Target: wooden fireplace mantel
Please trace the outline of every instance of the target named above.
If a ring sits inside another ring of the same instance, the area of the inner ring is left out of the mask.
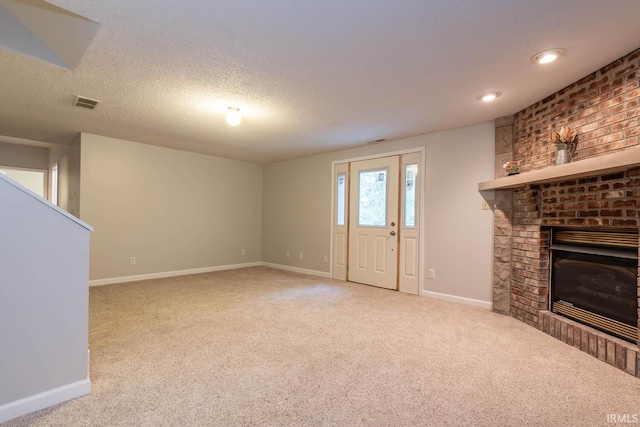
[[[478,184],[478,191],[500,189],[516,188],[529,184],[552,182],[568,179],[599,175],[616,172],[623,171],[633,167],[640,166],[640,146],[636,146],[626,150],[565,164],[553,166],[544,169],[536,170],[519,174],[482,182]]]

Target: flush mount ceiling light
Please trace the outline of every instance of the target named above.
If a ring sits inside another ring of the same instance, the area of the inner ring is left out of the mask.
[[[555,48],[553,49],[546,50],[535,55],[531,57],[530,62],[536,64],[546,64],[554,61],[564,54],[565,50],[560,48]]]
[[[242,120],[241,114],[240,113],[240,109],[235,107],[229,107],[227,111],[226,120],[228,124],[232,126],[236,126],[240,124]]]
[[[477,96],[477,99],[482,101],[485,102],[490,102],[501,96],[501,92],[497,91],[488,91]]]

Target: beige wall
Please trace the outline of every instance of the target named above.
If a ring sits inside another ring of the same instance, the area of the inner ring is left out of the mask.
[[[48,166],[49,149],[45,148],[0,142],[0,166],[6,166],[22,168],[47,170]]]
[[[262,181],[263,167],[259,165],[158,147],[88,134],[81,134],[81,194],[80,207],[81,219],[95,227],[91,239],[91,279],[96,280],[256,262],[261,260],[262,211]],[[137,265],[130,265],[130,257],[136,257]],[[246,255],[241,255],[241,249],[246,249]]]
[[[67,145],[53,145],[49,151],[49,172],[54,164],[58,162],[58,206],[79,218],[80,198],[80,180],[81,154],[80,135],[79,135]],[[50,185],[54,184],[50,180]]]
[[[263,228],[263,261],[283,265],[325,272],[329,271],[328,264],[324,264],[323,257],[329,255],[331,188],[331,155],[321,155],[267,165],[265,167],[264,183]],[[298,258],[301,251],[304,255],[303,261]],[[290,251],[290,259],[285,256],[285,251]]]
[[[426,167],[425,198],[422,203],[425,215],[426,250],[423,256],[425,269],[436,269],[436,279],[425,279],[420,290],[487,302],[491,302],[492,211],[481,209],[482,198],[477,189],[477,182],[493,179],[494,122],[343,151],[266,165],[264,173],[263,261],[272,263],[324,272],[329,272],[329,265],[323,262],[323,257],[329,255],[330,242],[331,194],[331,165],[333,161],[420,147],[426,149]],[[304,259],[300,260],[297,255],[304,251]],[[291,253],[290,259],[285,257],[286,250]]]

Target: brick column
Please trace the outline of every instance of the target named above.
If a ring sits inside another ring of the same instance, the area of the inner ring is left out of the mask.
[[[493,310],[502,314],[510,314],[511,305],[510,301],[511,289],[511,259],[512,237],[513,190],[495,190],[494,195],[495,200],[494,217],[494,251],[493,274]],[[506,175],[502,165],[513,159],[513,131],[514,115],[495,119],[495,169],[494,176],[498,178]]]

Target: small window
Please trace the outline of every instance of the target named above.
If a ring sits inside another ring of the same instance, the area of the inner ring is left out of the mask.
[[[416,184],[418,168],[417,164],[405,165],[404,195],[404,226],[407,228],[416,228]]]
[[[56,163],[52,166],[51,173],[51,201],[54,205],[58,205],[58,163]]]
[[[47,189],[47,170],[42,170],[12,167],[1,167],[0,172],[12,179],[34,193],[41,197],[46,197]]]
[[[341,226],[345,226],[346,211],[345,213],[346,195],[346,173],[340,173],[337,175],[336,202],[336,225]]]

